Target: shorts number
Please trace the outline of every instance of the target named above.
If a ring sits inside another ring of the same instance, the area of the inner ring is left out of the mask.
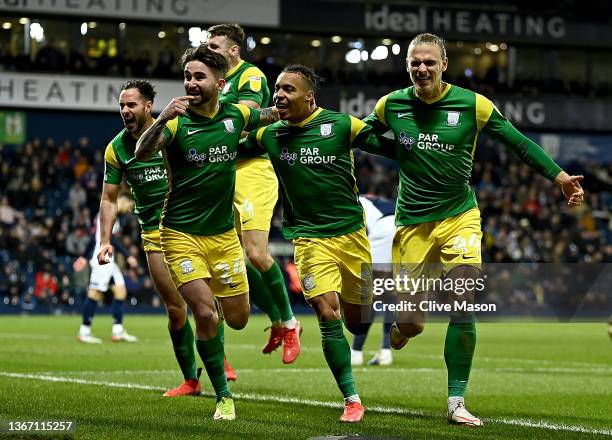
[[[233,275],[242,273],[241,264],[241,259],[237,259],[233,261],[232,268],[229,263],[223,262],[224,263],[219,263],[215,266],[215,270],[222,272],[219,278],[221,284],[228,284],[232,283],[233,279],[232,275],[230,273],[233,268]]]
[[[471,234],[468,240],[460,236],[456,236],[453,242],[452,249],[456,252],[460,252],[464,254],[468,252],[468,247],[474,249],[480,254],[480,242],[477,234]]]

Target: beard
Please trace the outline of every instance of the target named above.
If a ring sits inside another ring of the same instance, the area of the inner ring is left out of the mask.
[[[218,92],[214,86],[208,89],[200,88],[199,89],[200,94],[195,95],[195,99],[190,102],[190,104],[197,107],[205,104],[209,102],[214,96],[218,95]],[[190,94],[188,90],[186,90],[186,94]]]

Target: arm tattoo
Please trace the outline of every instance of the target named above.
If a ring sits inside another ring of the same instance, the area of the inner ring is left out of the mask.
[[[137,160],[147,160],[167,144],[168,140],[163,131],[166,123],[158,119],[142,134],[137,143],[135,154]]]
[[[274,111],[272,107],[268,107],[260,110],[260,119],[259,126],[263,126],[268,125],[275,122],[279,120],[278,112]]]

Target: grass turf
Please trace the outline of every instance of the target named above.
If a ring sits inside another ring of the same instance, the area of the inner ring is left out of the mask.
[[[300,439],[322,436],[360,436],[421,439],[446,438],[558,438],[609,437],[612,433],[610,410],[612,390],[612,348],[604,324],[479,323],[476,355],[466,399],[469,410],[486,421],[484,428],[474,429],[449,425],[445,419],[446,371],[442,354],[446,325],[433,323],[400,352],[394,352],[393,366],[355,368],[357,388],[368,411],[362,424],[347,425],[337,422],[341,411],[341,396],[324,361],[315,317],[303,316],[303,353],[292,366],[282,365],[279,351],[267,356],[260,353],[268,335],[263,332],[267,319],[257,314],[243,331],[226,330],[226,355],[240,377],[231,387],[236,396],[237,420],[233,422],[213,422],[214,403],[209,382],[204,377],[205,398],[161,398],[162,391],[183,381],[174,358],[164,316],[126,316],[126,328],[141,339],[136,344],[110,343],[110,316],[97,316],[93,326],[94,334],[105,339],[102,345],[81,345],[74,340],[79,324],[79,317],[3,316],[0,320],[0,420],[75,420],[77,439],[216,438],[220,439],[265,438]],[[375,325],[365,347],[367,360],[380,341],[380,325]]]

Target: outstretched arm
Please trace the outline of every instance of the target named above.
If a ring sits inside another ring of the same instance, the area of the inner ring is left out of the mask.
[[[519,131],[493,107],[490,115],[483,128],[485,132],[511,149],[526,163],[532,167],[539,173],[555,183],[562,191],[567,201],[569,206],[577,206],[582,203],[584,196],[584,192],[580,184],[584,176],[570,176],[536,143],[527,137]]]
[[[136,160],[145,161],[155,154],[161,149],[166,146],[171,139],[163,133],[166,123],[178,116],[186,113],[189,104],[189,100],[193,99],[193,96],[180,96],[172,99],[170,103],[166,106],[152,125],[142,134],[137,143],[135,153]]]

